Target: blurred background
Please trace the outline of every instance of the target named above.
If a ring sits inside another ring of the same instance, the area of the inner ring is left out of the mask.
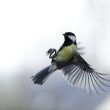
[[[44,85],[40,86],[33,84],[30,77],[46,66],[50,64],[50,61],[46,55],[46,51],[50,48],[54,48],[58,49],[61,45],[64,40],[62,34],[65,32],[70,31],[75,33],[77,37],[77,41],[80,42],[79,47],[81,46],[84,47],[84,53],[85,53],[82,57],[86,59],[97,71],[104,73],[110,73],[110,58],[109,60],[110,52],[110,30],[110,0],[0,0],[0,110],[110,110],[110,90],[101,95],[95,95],[91,96],[87,93],[82,90],[75,87],[71,87],[62,77],[61,71],[58,71],[49,78]]]

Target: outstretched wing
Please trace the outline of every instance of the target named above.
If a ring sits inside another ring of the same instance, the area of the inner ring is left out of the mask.
[[[76,54],[72,62],[67,66],[63,67],[62,71],[63,71],[65,78],[71,85],[79,87],[84,89],[85,92],[85,90],[90,92],[90,94],[94,93],[94,92],[98,94],[101,92],[99,91],[103,91],[104,93],[105,89],[104,87],[110,87],[110,85],[107,83],[110,83],[110,80],[106,78],[105,77],[109,74],[104,74],[96,72],[81,56],[77,53]]]

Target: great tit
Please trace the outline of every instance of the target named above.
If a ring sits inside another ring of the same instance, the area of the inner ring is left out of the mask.
[[[67,32],[63,34],[64,38],[64,42],[63,44],[57,52],[56,49],[52,49],[52,48],[47,51],[47,54],[49,54],[49,58],[51,59],[51,65],[50,65],[39,72],[34,76],[33,75],[32,79],[35,85],[37,82],[37,84],[42,85],[47,79],[51,74],[57,70],[62,70],[63,74],[65,78],[71,85],[79,87],[84,89],[85,90],[89,90],[90,94],[95,93],[99,94],[100,91],[105,91],[104,86],[109,87],[110,87],[107,83],[110,81],[109,79],[103,77],[107,75],[108,74],[104,74],[96,72],[81,56],[78,51],[77,43],[76,41],[76,37],[74,33],[70,32]]]

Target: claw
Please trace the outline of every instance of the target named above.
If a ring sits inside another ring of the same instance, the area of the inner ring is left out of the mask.
[[[55,58],[57,51],[56,53],[56,49],[54,49],[50,48],[46,53],[47,56],[48,54],[50,59],[51,59]]]
[[[52,48],[50,48],[46,53],[46,55],[50,54],[52,50]]]

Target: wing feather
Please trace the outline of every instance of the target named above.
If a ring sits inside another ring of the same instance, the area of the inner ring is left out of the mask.
[[[103,92],[105,92],[105,87],[110,87],[110,79],[105,78],[105,76],[109,75],[107,74],[99,73],[94,70],[81,56],[77,53],[71,63],[66,66],[62,68],[62,70],[66,79],[71,85],[79,87],[84,89],[84,91],[89,91],[90,95],[95,92],[97,94],[98,94],[102,91]]]

